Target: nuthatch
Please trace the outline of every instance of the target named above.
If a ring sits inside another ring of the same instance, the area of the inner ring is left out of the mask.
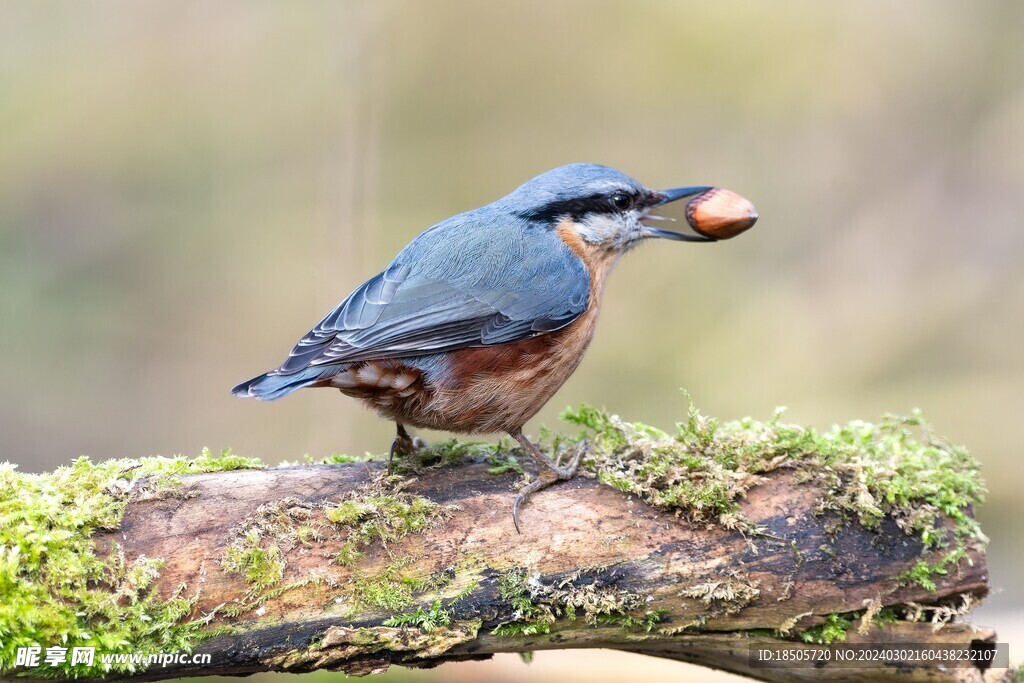
[[[330,387],[354,397],[398,425],[390,455],[409,453],[424,444],[407,433],[405,425],[463,433],[507,432],[536,462],[539,476],[520,491],[513,506],[513,520],[518,532],[518,509],[530,494],[575,474],[583,450],[565,467],[549,461],[521,430],[577,368],[593,336],[605,280],[620,256],[649,237],[704,243],[730,237],[752,226],[758,217],[752,204],[735,193],[708,187],[686,187],[657,192],[606,166],[576,163],[548,171],[491,204],[444,220],[417,236],[384,271],[365,282],[300,340],[280,367],[234,387],[233,395],[271,401],[304,387]],[[688,197],[687,220],[700,235],[686,234],[644,224],[655,208]]]

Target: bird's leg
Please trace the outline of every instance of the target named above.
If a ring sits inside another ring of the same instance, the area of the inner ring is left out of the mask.
[[[397,433],[396,437],[393,441],[389,452],[388,465],[387,469],[389,476],[392,472],[392,461],[395,454],[402,456],[411,454],[421,449],[428,447],[428,444],[419,437],[410,437],[404,427],[401,423],[396,423],[397,429]]]
[[[581,446],[567,467],[559,467],[561,459],[559,456],[559,464],[552,464],[528,438],[520,430],[510,431],[510,435],[518,441],[526,452],[533,458],[538,468],[538,474],[536,479],[525,486],[516,497],[513,506],[513,521],[517,533],[521,533],[518,518],[519,509],[531,494],[549,486],[559,481],[571,479],[575,475],[585,450]]]

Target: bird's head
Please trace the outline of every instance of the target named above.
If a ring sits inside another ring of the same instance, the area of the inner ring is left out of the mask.
[[[589,246],[622,253],[648,238],[660,238],[680,241],[711,242],[726,235],[689,234],[646,224],[663,218],[652,213],[657,209],[678,200],[709,194],[714,188],[703,186],[681,187],[662,191],[650,189],[622,173],[608,167],[594,164],[579,163],[559,167],[531,179],[504,199],[508,209],[525,219],[563,230],[570,230]],[[753,205],[730,192],[731,197],[740,198],[745,205],[728,207],[732,215],[727,218],[743,230],[750,227],[757,218]],[[689,209],[686,218],[693,224]]]

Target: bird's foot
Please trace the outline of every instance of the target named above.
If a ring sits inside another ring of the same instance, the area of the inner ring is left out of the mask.
[[[565,481],[571,479],[575,476],[586,449],[585,445],[581,444],[577,449],[569,464],[565,466],[560,465],[564,453],[558,454],[553,464],[545,458],[537,458],[538,468],[538,477],[522,488],[516,497],[513,506],[513,522],[517,533],[521,533],[519,522],[519,510],[532,493],[548,487],[560,481]]]
[[[389,477],[393,472],[393,459],[396,454],[400,456],[409,456],[430,446],[424,440],[417,436],[411,437],[404,429],[400,428],[396,437],[393,441],[389,451],[387,470]]]
[[[566,454],[565,449],[559,450],[556,456],[553,468],[558,475],[558,480],[567,480],[574,477],[580,465],[582,458],[587,453],[587,447],[586,443],[580,443],[575,449],[571,459],[566,466],[562,467],[562,461]]]

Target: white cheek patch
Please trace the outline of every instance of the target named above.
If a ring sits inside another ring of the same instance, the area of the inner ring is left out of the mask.
[[[576,223],[576,230],[584,240],[597,244],[608,244],[616,242],[623,230],[624,225],[621,218],[614,217],[610,215],[590,215],[585,217],[583,221]]]
[[[637,241],[641,235],[637,220],[617,214],[588,215],[581,221],[574,224],[575,229],[582,238],[589,243],[622,249],[627,249]]]

